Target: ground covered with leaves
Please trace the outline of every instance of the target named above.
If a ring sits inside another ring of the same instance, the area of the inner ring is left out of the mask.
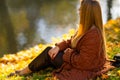
[[[71,29],[67,34],[63,34],[62,37],[62,39],[58,37],[59,38],[52,38],[52,42],[49,44],[41,44],[35,45],[35,46],[25,50],[20,51],[15,54],[9,54],[5,55],[1,58],[0,59],[0,80],[54,80],[56,79],[52,77],[51,73],[52,69],[50,68],[45,69],[47,70],[42,70],[40,71],[27,76],[13,76],[8,78],[7,75],[10,73],[16,71],[14,70],[19,70],[25,67],[26,66],[38,55],[48,46],[54,46],[55,43],[59,42],[63,39],[67,39],[74,34],[75,30],[73,29]],[[104,25],[106,34],[107,46],[107,52],[109,59],[112,59],[115,54],[120,53],[120,18],[119,18],[115,20],[111,20],[109,21]],[[117,68],[101,76],[101,79],[104,80],[120,80],[120,68]],[[97,80],[100,80],[100,78],[97,78]]]

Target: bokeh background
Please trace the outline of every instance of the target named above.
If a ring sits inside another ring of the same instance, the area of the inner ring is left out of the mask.
[[[45,44],[50,43],[51,41],[51,37],[61,37],[62,35],[62,34],[66,33],[72,28],[77,28],[77,24],[79,23],[79,19],[78,8],[80,7],[79,0],[1,0],[0,3],[0,56],[1,58],[4,54],[11,53],[15,53],[18,51],[29,48],[40,43]],[[113,19],[120,17],[120,0],[100,0],[101,8],[102,8],[103,20],[104,25],[108,20]]]

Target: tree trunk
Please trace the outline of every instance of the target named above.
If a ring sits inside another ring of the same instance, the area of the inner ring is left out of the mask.
[[[111,12],[112,4],[113,0],[107,0],[107,9],[108,11],[107,16],[107,20],[110,20],[112,17]]]
[[[5,38],[6,41],[4,42],[7,43],[7,47],[8,45],[7,50],[9,53],[15,53],[17,50],[17,43],[15,37],[14,29],[12,24],[11,21],[10,17],[6,3],[6,0],[1,0],[0,3],[0,11],[1,9],[0,14],[0,28],[3,28],[0,30],[5,30],[3,31],[5,35],[6,36],[2,36]]]

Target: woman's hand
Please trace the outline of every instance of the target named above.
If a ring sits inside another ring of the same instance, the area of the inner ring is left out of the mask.
[[[52,60],[53,59],[54,59],[58,53],[59,51],[59,47],[57,46],[55,47],[51,49],[50,49],[48,53]]]
[[[73,49],[69,48],[68,48],[63,52],[66,53],[72,53],[73,51]]]

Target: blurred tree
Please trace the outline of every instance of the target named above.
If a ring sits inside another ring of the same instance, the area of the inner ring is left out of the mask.
[[[23,0],[23,4],[22,4],[24,7],[26,11],[27,15],[28,16],[26,16],[29,22],[29,27],[25,32],[25,34],[27,38],[27,43],[25,43],[29,46],[30,46],[32,45],[29,45],[33,43],[34,45],[33,41],[34,43],[33,39],[34,40],[36,34],[35,34],[37,26],[36,23],[39,18],[40,20],[40,15],[42,12],[41,13],[41,9],[44,3],[45,6],[45,3],[48,3],[49,5],[54,4],[57,2],[60,2],[56,0],[50,0],[52,1],[46,0]],[[43,43],[46,42],[42,39],[41,39]]]
[[[69,25],[71,23],[75,23],[72,21],[76,21],[77,14],[76,13],[76,7],[77,1],[76,0],[72,1],[64,0],[62,1],[60,1],[56,2],[58,1],[51,3],[44,3],[44,4],[41,9],[40,12],[42,12],[40,15],[44,17],[44,18],[50,26],[50,24],[57,24],[58,25],[59,24],[61,27],[65,27],[66,26],[61,26],[62,25]],[[55,4],[57,5],[54,5]],[[48,5],[50,6],[47,6]]]
[[[12,0],[7,0],[9,6],[9,10],[10,9],[12,13],[11,12],[12,19],[14,15],[12,14],[14,13],[18,14],[16,15],[18,24],[17,25],[19,26],[14,25],[14,28],[18,30],[17,32],[22,32],[24,35],[26,39],[26,43],[21,47],[24,47],[20,49],[23,49],[25,47],[29,47],[33,44],[35,36],[36,28],[36,19],[40,17],[38,17],[39,15],[39,7],[40,5],[35,4],[38,2],[35,2],[40,0],[33,1],[35,0],[14,0],[10,1]],[[24,16],[24,18],[25,19],[21,21],[27,21],[27,25],[24,24],[26,23],[20,22],[19,23],[19,19],[23,19],[23,18],[20,17]],[[12,22],[15,24],[17,23]],[[20,16],[18,16],[19,13]],[[15,19],[14,17],[13,21]],[[22,15],[21,13],[22,11]],[[23,25],[20,25],[21,24]]]
[[[40,11],[42,6],[44,6],[42,5],[46,3],[50,5],[51,4],[53,4],[60,1],[53,0],[49,1],[50,0],[14,0],[10,1],[12,0],[7,0],[7,1],[9,5],[12,9],[13,10],[17,11],[21,9],[24,9],[26,13],[26,17],[28,21],[29,25],[24,31],[25,36],[27,40],[26,42],[27,42],[24,47],[28,46],[28,47],[34,44],[34,39],[36,34],[35,34],[37,26],[36,23],[39,18],[40,20],[40,16],[41,12]],[[41,39],[43,43],[46,42],[42,40],[44,39]]]
[[[107,20],[110,20],[112,17],[111,12],[112,4],[113,0],[107,0],[107,9],[108,11],[107,16]]]
[[[29,28],[26,28],[28,29],[24,32],[27,39],[27,44],[26,42],[27,46],[35,45],[34,44],[34,40],[36,33],[35,35],[36,29],[37,25],[36,27],[36,22],[39,17],[39,10],[41,5],[40,5],[38,1],[40,0],[33,1],[35,0],[27,0],[25,1],[24,1],[23,5],[26,11],[27,16],[25,17],[28,19],[29,23]]]
[[[15,37],[13,26],[11,22],[11,21],[8,10],[6,3],[6,0],[1,0],[0,3],[0,11],[1,9],[0,14],[0,26],[1,30],[0,28],[0,34],[5,34],[1,36],[0,37],[5,38],[6,39],[3,39],[6,44],[7,42],[7,47],[8,45],[7,49],[3,49],[9,52],[10,53],[15,53],[17,50],[17,46],[16,42],[17,44]],[[0,43],[4,45],[1,41]]]

